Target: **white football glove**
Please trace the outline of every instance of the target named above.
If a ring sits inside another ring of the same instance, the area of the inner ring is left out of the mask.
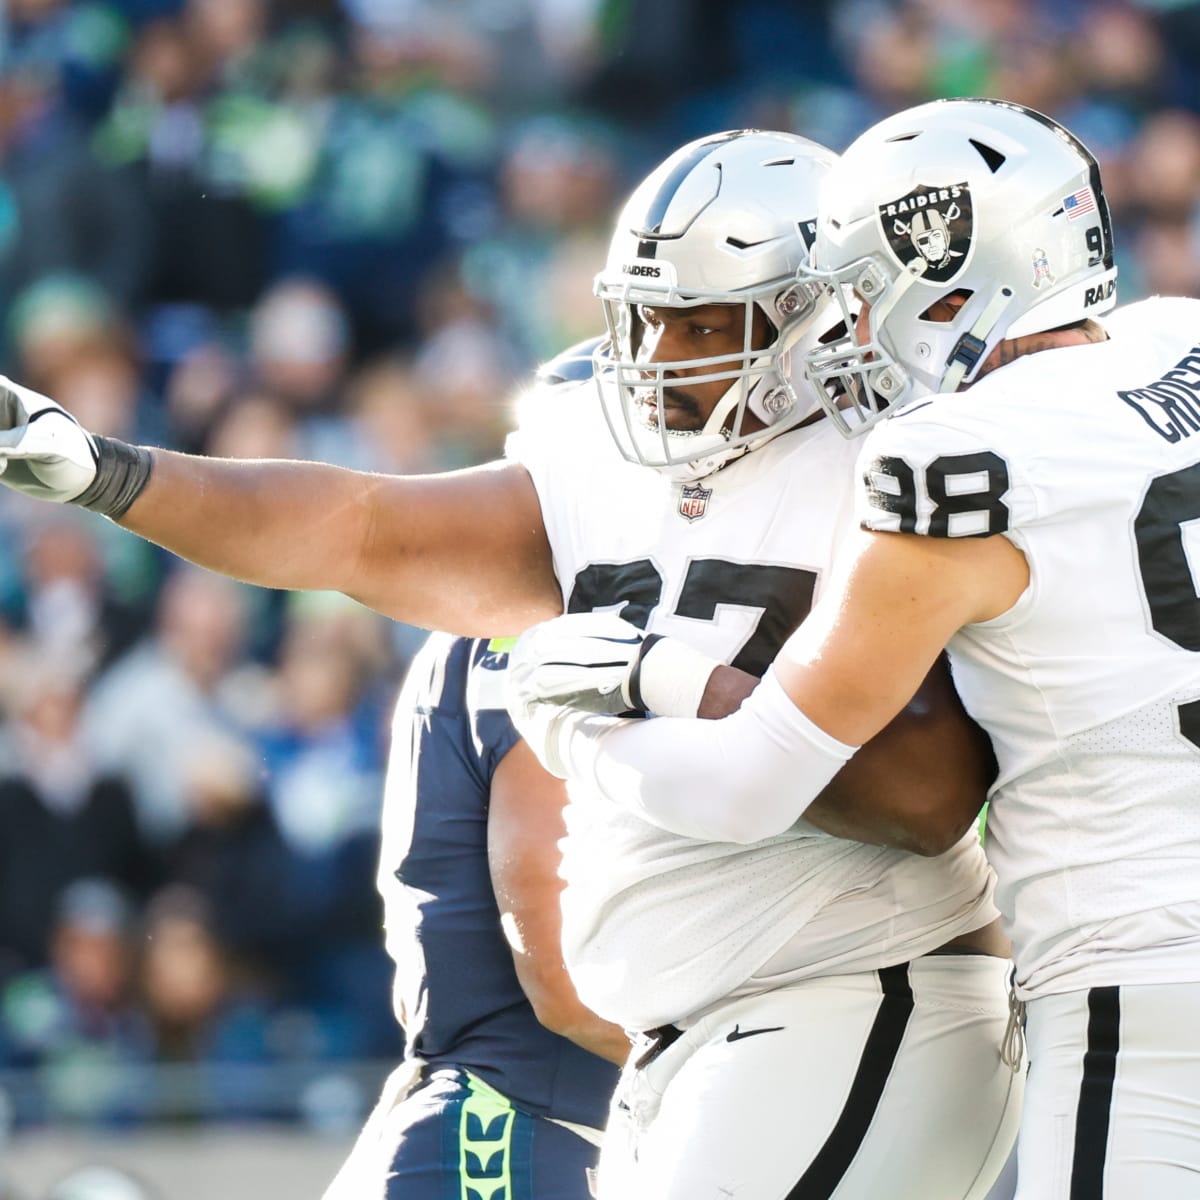
[[[510,652],[507,671],[507,685],[511,708],[514,701],[520,707],[533,703],[555,704],[595,713],[619,714],[635,707],[628,692],[629,679],[638,660],[645,635],[637,627],[611,613],[576,613],[546,621],[524,632]]]
[[[150,452],[114,439],[92,436],[68,412],[52,400],[0,375],[0,483],[38,499],[61,503],[74,502],[114,518],[123,515],[148,480],[151,466]]]
[[[545,767],[560,778],[567,778],[573,737],[598,738],[617,723],[613,717],[653,711],[659,715],[696,716],[708,678],[718,661],[671,639],[645,634],[638,627],[610,613],[576,613],[546,621],[524,632],[510,652],[506,674],[506,700],[514,725]]]
[[[555,776],[565,779],[571,774],[569,767],[571,739],[578,733],[586,732],[599,733],[606,728],[624,723],[619,719],[609,715],[592,713],[552,703],[533,700],[523,703],[515,699],[510,689],[508,706],[510,716],[517,731],[544,767]]]
[[[511,708],[546,702],[583,711],[612,715],[651,712],[661,716],[696,716],[709,676],[719,661],[674,640],[647,634],[633,624],[611,613],[576,613],[555,618],[533,627],[520,637],[510,655],[507,676]]]
[[[94,441],[72,416],[51,400],[0,375],[0,482],[36,498],[61,503],[72,501],[81,495],[95,480],[98,456]]]

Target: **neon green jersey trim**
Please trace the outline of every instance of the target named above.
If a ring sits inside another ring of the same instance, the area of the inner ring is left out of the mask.
[[[497,653],[507,653],[511,651],[516,643],[518,637],[499,637],[490,639],[487,647],[490,652]]]
[[[514,1122],[514,1110],[509,1100],[469,1072],[465,1072],[469,1094],[462,1103],[459,1135],[461,1200],[493,1200],[498,1194],[509,1200],[512,1195],[510,1172],[512,1131]]]

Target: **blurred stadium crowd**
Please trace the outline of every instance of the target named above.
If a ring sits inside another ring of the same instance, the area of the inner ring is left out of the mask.
[[[55,397],[101,434],[224,456],[316,457],[376,471],[431,471],[482,461],[501,452],[513,392],[536,362],[601,328],[590,286],[625,189],[679,142],[725,127],[788,128],[839,148],[885,112],[939,95],[997,95],[1045,110],[1080,133],[1102,161],[1115,220],[1123,300],[1158,292],[1200,295],[1200,4],[1165,0],[738,0],[3,0],[0,16],[0,370]],[[2,496],[0,509],[0,1086],[17,1126],[54,1120],[128,1124],[164,1115],[319,1119],[341,1093],[295,1088],[289,1067],[394,1058],[398,1054],[374,885],[377,821],[390,701],[421,632],[387,623],[339,597],[256,592],[177,563],[107,521]]]

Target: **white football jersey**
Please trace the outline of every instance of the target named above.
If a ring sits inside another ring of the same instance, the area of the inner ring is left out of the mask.
[[[707,843],[667,833],[572,784],[564,849],[564,953],[581,998],[599,1014],[632,1030],[681,1021],[730,995],[764,986],[834,971],[866,970],[907,960],[992,919],[990,871],[973,835],[936,860],[828,837],[802,822],[787,834],[753,845]],[[542,393],[528,401],[507,453],[530,471],[538,492],[566,611],[612,610],[652,632],[675,636],[736,666],[760,674],[807,611],[824,578],[841,535],[853,528],[854,463],[858,448],[826,422],[784,434],[693,486],[621,459],[604,424],[591,381]]]
[[[1009,613],[962,630],[949,645],[956,684],[966,706],[992,737],[1001,767],[988,816],[988,854],[998,874],[997,898],[1012,937],[1020,990],[1025,997],[1097,985],[1200,981],[1200,465],[1200,301],[1157,298],[1126,307],[1105,320],[1110,341],[1047,351],[1015,361],[965,392],[912,403],[870,433],[863,448],[860,518],[871,528],[940,536],[1004,534],[1025,553],[1032,574],[1029,588]]]

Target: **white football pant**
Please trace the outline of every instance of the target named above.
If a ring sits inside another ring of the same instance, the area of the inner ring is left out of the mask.
[[[1015,1070],[1001,1058],[1009,1021],[1008,960],[972,955],[933,955],[880,971],[820,978],[729,1002],[699,1019],[649,1061],[636,1045],[614,1097],[599,1170],[599,1200],[967,1200],[983,1200],[1006,1162],[1016,1133],[1024,1081],[1024,1062]]]

